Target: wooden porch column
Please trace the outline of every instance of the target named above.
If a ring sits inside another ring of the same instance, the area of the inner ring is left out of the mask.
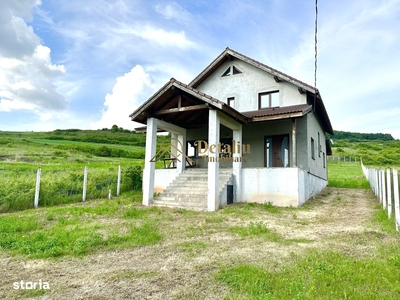
[[[234,201],[235,203],[241,201],[241,175],[242,163],[241,159],[242,153],[236,153],[238,151],[233,151],[233,149],[231,150],[234,152],[233,157],[233,164],[232,162],[233,167],[234,183],[235,181],[234,188],[235,186]],[[236,145],[240,143],[241,146],[242,144],[242,125],[240,125],[238,130],[233,130],[233,140],[235,141]],[[237,158],[237,161],[235,161],[235,158]]]
[[[154,189],[155,164],[155,162],[151,162],[152,158],[156,155],[156,147],[157,125],[157,119],[153,118],[147,118],[146,144],[145,157],[145,161],[142,186],[143,186],[143,197],[142,204],[148,207],[153,199]]]
[[[218,148],[217,146],[220,141],[220,120],[218,114],[216,110],[209,110],[208,140],[209,151],[208,162],[208,199],[207,203],[208,211],[216,211],[219,207],[220,200],[219,197],[219,161],[218,163],[219,157]]]
[[[296,143],[297,145],[296,136],[296,120],[294,117],[292,120],[292,167],[296,167],[297,165],[297,158],[296,147],[297,149]]]

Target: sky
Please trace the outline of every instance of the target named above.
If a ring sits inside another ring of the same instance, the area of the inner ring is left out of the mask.
[[[315,0],[176,0],[0,0],[0,131],[47,131],[72,128],[85,129],[110,128],[114,125],[132,130],[139,125],[130,121],[129,115],[172,77],[187,84],[227,47],[228,47],[314,86],[314,40]],[[335,130],[370,133],[390,133],[395,139],[400,139],[400,0],[354,0],[350,1],[318,1],[318,28],[317,85]]]

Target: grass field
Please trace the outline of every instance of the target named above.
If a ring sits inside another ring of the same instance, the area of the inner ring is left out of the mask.
[[[138,147],[139,137],[129,145],[131,133],[117,133],[127,144],[112,144],[113,133],[107,131],[104,135],[74,131],[59,134],[57,140],[48,139],[55,133],[38,135],[33,133],[0,135],[0,205],[6,213],[0,214],[0,263],[2,270],[0,285],[0,298],[7,299],[138,299],[400,299],[400,236],[372,193],[358,163],[328,162],[329,188],[300,208],[280,208],[267,204],[240,203],[224,207],[216,212],[197,212],[185,210],[141,206],[141,192],[126,188],[121,196],[108,201],[95,194],[85,203],[80,202],[83,167],[88,164],[95,191],[115,189],[116,169],[119,163],[126,169],[132,166],[142,166],[144,160],[90,154],[79,148],[63,149],[58,146],[80,145],[88,149],[104,147],[129,151]],[[24,203],[32,204],[35,175],[38,166],[42,166],[44,207],[28,210]],[[51,289],[15,290],[12,283],[22,281],[48,281]]]
[[[0,218],[0,264],[5,266],[0,287],[0,295],[3,299],[26,298],[32,296],[69,299],[85,293],[87,298],[105,299],[109,298],[200,299],[398,299],[400,292],[400,237],[381,209],[372,193],[366,189],[329,188],[301,208],[280,208],[267,204],[235,204],[211,213],[141,206],[141,193],[131,192],[113,200],[99,200],[83,203],[3,214]],[[12,290],[13,282],[40,279],[50,283],[50,291]]]

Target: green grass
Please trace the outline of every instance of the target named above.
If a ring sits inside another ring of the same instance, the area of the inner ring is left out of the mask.
[[[32,258],[51,258],[68,255],[73,256],[79,256],[90,253],[99,249],[110,248],[123,248],[155,244],[161,240],[161,236],[158,231],[158,222],[150,216],[159,214],[155,209],[141,209],[142,213],[136,215],[136,222],[123,224],[116,228],[100,221],[105,216],[112,217],[131,216],[132,208],[120,207],[115,201],[99,201],[95,207],[80,206],[70,207],[57,207],[35,211],[26,211],[22,213],[15,213],[0,217],[0,249],[7,250],[13,253],[26,255]]]
[[[233,226],[229,228],[230,232],[236,234],[240,235],[242,237],[261,237],[269,241],[277,242],[281,239],[279,235],[274,231],[270,230],[265,223],[261,222],[250,222],[248,226]]]
[[[332,187],[345,188],[351,188],[368,189],[371,188],[362,171],[361,166],[359,162],[328,162],[328,185]]]
[[[272,271],[265,267],[248,264],[241,264],[230,267],[223,267],[216,275],[217,279],[230,287],[232,291],[228,299],[378,299],[381,294],[386,299],[398,299],[400,295],[400,257],[397,249],[397,255],[390,255],[389,251],[381,249],[376,258],[370,259],[360,259],[349,257],[339,253],[312,250],[305,256],[301,257],[293,256],[288,264],[277,271]]]

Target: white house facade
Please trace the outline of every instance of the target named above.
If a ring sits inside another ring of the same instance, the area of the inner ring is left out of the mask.
[[[325,133],[334,133],[319,91],[311,86],[231,49],[227,48],[188,85],[172,79],[130,115],[132,120],[146,125],[146,153],[143,177],[143,205],[152,204],[215,211],[222,205],[237,202],[269,202],[277,206],[300,206],[327,186],[327,155],[331,155],[331,148],[325,137]],[[167,145],[156,145],[158,131],[171,132],[171,143]],[[164,169],[155,169],[156,161],[163,161]]]

